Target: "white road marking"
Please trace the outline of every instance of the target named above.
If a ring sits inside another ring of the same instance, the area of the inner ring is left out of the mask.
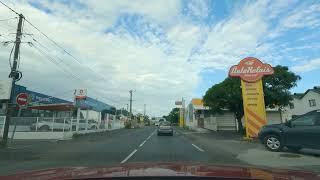
[[[191,145],[193,146],[198,150],[202,152],[204,152],[204,150],[194,144]]]
[[[146,142],[146,140],[142,142],[139,146],[140,147],[142,147]]]
[[[128,159],[129,161],[129,157],[130,159],[137,151],[137,149],[135,149],[132,153],[127,156],[122,162],[121,160],[121,164],[125,163]]]
[[[136,149],[132,152],[131,151],[131,155],[130,153],[122,162],[121,160],[121,164],[122,164],[129,160],[137,151],[137,149]],[[147,139],[142,142],[139,146],[140,147],[142,147],[146,142],[146,141],[150,139],[156,131],[157,130],[154,131],[149,135]]]

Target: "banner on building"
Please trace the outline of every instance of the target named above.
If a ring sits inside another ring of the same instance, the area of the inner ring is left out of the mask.
[[[271,65],[262,63],[261,61],[257,59],[252,57],[248,57],[240,61],[238,65],[232,66],[229,71],[229,77],[241,77],[241,83],[243,103],[245,123],[246,129],[246,136],[249,138],[256,137],[262,126],[263,126],[267,123],[265,107],[262,79],[261,78],[265,75],[270,75],[274,73],[273,69]]]
[[[8,79],[10,80],[1,80],[0,83],[0,100],[6,100],[10,99],[12,84],[12,79]]]

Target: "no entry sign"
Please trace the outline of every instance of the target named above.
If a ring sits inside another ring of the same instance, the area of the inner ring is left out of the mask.
[[[21,93],[17,95],[16,99],[16,103],[20,106],[26,106],[28,103],[28,94],[26,93]]]

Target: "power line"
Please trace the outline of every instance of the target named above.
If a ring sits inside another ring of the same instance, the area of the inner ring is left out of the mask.
[[[13,50],[15,46],[15,44],[14,44],[10,52],[9,59],[10,70],[11,68],[12,70],[11,58]]]
[[[81,61],[80,61],[68,51],[47,35],[34,25],[27,19],[24,16],[24,19],[27,23],[34,28],[41,34],[45,37],[55,45],[61,49],[75,61],[81,65],[84,66],[86,66],[82,64]],[[0,1],[1,3],[2,4],[18,15],[20,14],[18,13],[14,10],[4,3]],[[95,71],[91,68],[87,66],[85,67],[87,68],[94,73],[98,73]],[[96,74],[100,77],[105,80],[107,80],[104,77],[98,74]]]
[[[38,28],[34,25],[28,20],[25,18],[25,21],[34,28],[40,33],[44,36],[54,44],[61,49],[67,54],[73,58],[74,60],[80,64],[82,63],[70,53],[61,46],[55,41],[49,37]]]
[[[70,74],[75,78],[78,80],[82,81],[83,83],[83,80],[77,76],[69,72],[63,68],[61,68],[63,66],[59,66],[62,64],[59,63],[52,57],[48,54],[46,53],[38,47],[34,45],[33,45],[37,51],[38,51],[45,56],[47,56],[49,59],[48,60],[57,66],[60,67],[62,71],[66,73],[66,74]],[[123,101],[119,101],[113,100],[109,98],[107,98],[103,96],[101,96],[101,98],[106,100],[109,101],[116,103],[120,103]],[[96,92],[97,94],[101,94],[101,93],[95,90],[96,89],[90,89]]]
[[[80,61],[69,52],[61,46],[55,41],[48,36],[24,17],[24,19],[28,24],[34,28],[41,34],[49,40],[55,45],[61,49],[67,54],[74,60],[81,65],[85,66],[80,62]],[[56,62],[54,58],[47,54],[38,47],[34,45],[31,43],[28,44],[31,45],[39,52],[45,56],[46,56],[49,58],[48,60],[57,66],[60,67],[58,62]],[[16,14],[20,16],[20,14],[18,13],[13,9],[4,3],[0,0],[0,3]],[[81,80],[80,78],[73,74],[69,72],[70,75],[75,78]],[[95,73],[98,73],[96,72],[90,68],[91,67],[86,66],[88,69]],[[62,71],[68,74],[68,71],[64,70],[66,69],[61,68]],[[106,79],[105,78],[99,75],[101,77],[104,79]]]
[[[80,78],[67,70],[61,67],[64,67],[59,65],[61,64],[58,62],[52,57],[43,51],[38,47],[33,44],[32,43],[32,47],[33,47],[39,52],[43,55],[49,58],[48,60],[54,64],[58,67],[60,67],[61,70],[65,73],[69,75],[70,75],[77,80],[81,80],[81,78]]]
[[[18,13],[10,7],[1,1],[0,2],[0,3],[9,9],[13,12],[18,15],[21,15]]]

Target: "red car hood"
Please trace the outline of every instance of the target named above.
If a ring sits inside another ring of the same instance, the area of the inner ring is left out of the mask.
[[[212,177],[237,178],[256,179],[320,179],[320,174],[310,172],[289,170],[269,169],[264,169],[247,167],[225,166],[215,166],[196,164],[165,163],[145,164],[147,163],[137,163],[133,164],[128,164],[120,166],[102,167],[91,168],[85,167],[58,168],[26,172],[5,176],[0,176],[0,179],[72,179],[76,178],[77,179],[111,177],[129,177],[150,176],[154,177],[177,176],[189,176]]]

